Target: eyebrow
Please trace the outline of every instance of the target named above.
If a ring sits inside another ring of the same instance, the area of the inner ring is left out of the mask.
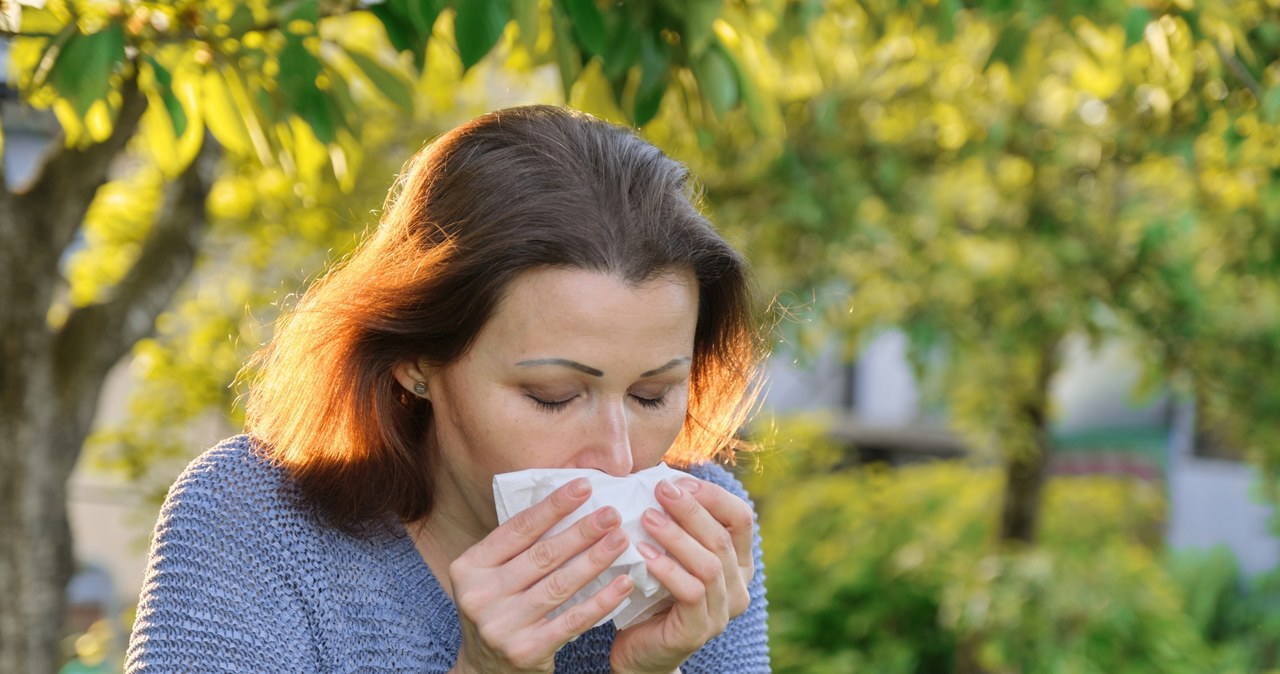
[[[569,359],[555,358],[545,358],[520,361],[515,364],[519,367],[531,367],[551,365],[565,367],[580,371],[589,375],[599,377],[604,376],[604,372],[600,370]],[[678,357],[655,369],[647,371],[641,374],[642,378],[651,377],[683,364],[691,361],[691,357]]]

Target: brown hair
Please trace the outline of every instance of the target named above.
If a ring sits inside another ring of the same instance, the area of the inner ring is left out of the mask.
[[[758,360],[745,261],[696,209],[697,197],[686,169],[632,132],[578,112],[550,106],[529,106],[488,113],[442,136],[411,158],[388,198],[379,227],[344,261],[311,286],[293,310],[280,319],[273,340],[253,357],[246,427],[268,454],[291,471],[309,502],[331,523],[349,530],[392,513],[408,522],[429,515],[434,500],[430,477],[435,454],[426,447],[431,420],[429,403],[406,394],[392,375],[401,360],[419,358],[439,367],[462,356],[490,316],[509,284],[525,270],[550,266],[600,271],[637,284],[675,268],[690,268],[698,280],[699,300],[687,421],[665,460],[677,466],[731,456],[739,446],[735,438],[755,399],[753,379]]]

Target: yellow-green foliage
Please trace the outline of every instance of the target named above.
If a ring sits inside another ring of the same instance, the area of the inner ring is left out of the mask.
[[[960,651],[986,671],[1037,674],[1228,672],[1213,660],[1215,654],[1184,611],[1181,593],[1156,558],[1166,508],[1161,487],[1144,482],[1106,477],[1056,478],[1048,485],[1039,547],[1002,551],[993,543],[1002,487],[1000,470],[947,462],[893,469],[870,467],[830,472],[821,468],[839,464],[838,449],[818,441],[816,450],[764,455],[760,469],[745,476],[760,511],[769,594],[774,668],[780,672],[854,672],[938,674],[955,671]],[[795,436],[814,441],[816,422],[798,425]]]

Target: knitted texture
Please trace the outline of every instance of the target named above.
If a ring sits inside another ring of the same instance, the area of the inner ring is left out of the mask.
[[[194,460],[171,488],[157,523],[126,664],[126,672],[446,672],[454,663],[462,641],[457,611],[402,527],[356,537],[323,525],[302,501],[299,491],[283,469],[263,458],[250,437],[237,435]],[[756,570],[750,588],[749,609],[682,665],[682,671],[745,674],[769,671],[763,565],[757,528],[753,548]],[[556,657],[556,673],[607,673],[615,630],[608,622],[563,647]],[[690,474],[715,483],[750,502],[741,484],[720,466],[709,464],[692,468]]]

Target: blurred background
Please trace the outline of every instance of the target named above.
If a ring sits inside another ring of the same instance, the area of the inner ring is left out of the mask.
[[[637,128],[702,179],[705,210],[756,266],[767,391],[748,434],[761,447],[737,465],[755,499],[765,542],[773,667],[780,672],[911,674],[1255,673],[1280,671],[1280,544],[1274,506],[1280,495],[1280,3],[1276,0],[613,0],[174,0],[10,0],[0,3],[2,165],[0,230],[0,672],[119,672],[159,500],[186,462],[242,425],[236,374],[298,292],[372,226],[400,164],[434,135],[487,110],[526,102],[564,103]]]

